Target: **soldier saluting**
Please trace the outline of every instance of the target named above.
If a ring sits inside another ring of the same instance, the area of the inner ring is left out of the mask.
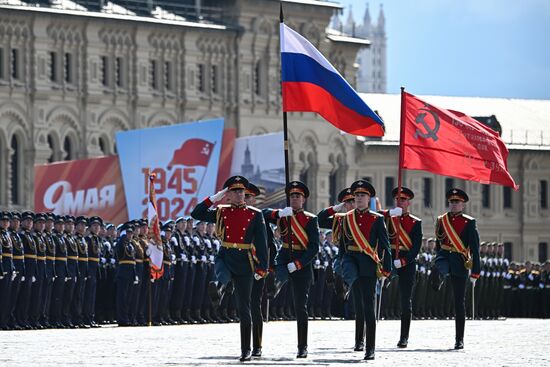
[[[437,252],[434,269],[431,274],[432,286],[437,289],[441,286],[441,282],[444,277],[450,276],[454,296],[456,341],[454,349],[464,349],[463,341],[465,324],[465,298],[466,282],[469,271],[470,280],[473,285],[480,275],[479,237],[475,219],[470,216],[463,214],[465,204],[469,199],[465,192],[456,188],[452,188],[446,194],[446,198],[449,203],[449,212],[438,217],[435,232],[437,239]]]
[[[412,291],[416,276],[416,258],[419,252],[422,241],[422,232],[421,219],[409,213],[410,202],[414,197],[413,191],[403,186],[399,195],[397,187],[392,190],[392,197],[394,197],[396,208],[389,210],[381,211],[385,219],[391,244],[391,248],[393,263],[397,271],[399,278],[399,289],[401,308],[401,327],[400,338],[397,346],[401,348],[407,347],[412,313]],[[399,238],[396,237],[399,231]]]
[[[267,252],[265,222],[261,211],[253,207],[245,205],[244,198],[248,182],[243,176],[232,176],[225,182],[223,190],[207,198],[196,206],[191,214],[193,218],[216,224],[217,230],[222,243],[215,260],[215,271],[218,281],[226,287],[232,280],[235,287],[237,304],[240,318],[241,352],[240,361],[247,361],[251,359],[250,341],[251,337],[251,310],[250,306],[253,277],[257,280],[261,279],[266,275],[267,265]],[[212,209],[208,209],[221,200],[226,194],[231,205],[220,205]],[[252,253],[252,246],[254,246],[258,263],[255,264]]]

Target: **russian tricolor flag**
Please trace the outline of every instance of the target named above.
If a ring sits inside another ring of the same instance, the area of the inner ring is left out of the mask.
[[[303,37],[281,22],[280,29],[282,79],[283,112],[316,112],[339,129],[351,134],[361,136],[384,136],[384,125],[381,119],[374,113],[349,84],[315,47]]]

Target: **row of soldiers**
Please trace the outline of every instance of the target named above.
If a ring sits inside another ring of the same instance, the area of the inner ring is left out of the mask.
[[[98,217],[91,218],[15,212],[2,212],[0,216],[2,249],[0,255],[0,328],[9,329],[55,327],[96,327],[98,323],[116,322],[116,270],[118,262],[115,249],[117,231],[112,224],[105,223]],[[221,306],[214,302],[207,286],[213,279],[213,262],[220,245],[213,223],[197,222],[189,217],[165,223],[163,236],[166,243],[171,245],[167,251],[165,277],[169,282],[156,295],[149,308],[148,299],[150,271],[145,253],[148,224],[146,220],[132,221],[120,227],[118,232],[131,227],[130,232],[134,231],[133,244],[137,253],[138,272],[132,277],[130,314],[121,325],[147,325],[150,315],[154,325],[238,321],[234,296],[229,297]],[[500,317],[550,317],[550,260],[543,264],[527,262],[523,264],[511,262],[505,258],[503,244],[481,242],[480,250],[482,271],[474,293],[476,319],[494,319]],[[339,251],[330,231],[319,231],[319,251],[313,262],[314,280],[309,291],[308,309],[310,318],[354,318],[353,302],[344,299],[341,277],[333,273],[334,261]],[[441,292],[435,292],[428,284],[437,244],[433,238],[424,238],[418,258],[418,265],[412,302],[414,319],[447,319],[453,316],[453,305],[450,285],[445,283]],[[268,301],[267,292],[263,293],[263,317],[273,320],[286,320],[296,318],[292,309],[292,296],[287,283],[274,299]],[[383,290],[380,316],[384,319],[398,319],[399,313],[398,277],[392,277]],[[472,290],[467,289],[467,317],[471,317]],[[274,242],[279,249],[282,244],[277,228],[274,232]]]

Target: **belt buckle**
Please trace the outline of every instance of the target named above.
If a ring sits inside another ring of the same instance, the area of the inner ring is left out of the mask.
[[[233,243],[233,248],[237,248],[237,246],[238,248],[237,243]]]

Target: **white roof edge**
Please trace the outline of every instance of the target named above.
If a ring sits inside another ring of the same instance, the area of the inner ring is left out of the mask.
[[[337,9],[341,9],[345,8],[339,3],[335,3],[319,0],[280,0],[284,3],[293,3],[305,5],[323,6]]]
[[[148,23],[171,25],[196,28],[222,30],[228,30],[227,26],[222,25],[199,23],[187,21],[177,21],[154,18],[155,17],[148,17],[127,15],[113,14],[108,14],[100,12],[57,9],[52,8],[27,6],[0,5],[0,9],[7,9],[25,11],[30,11],[46,13],[78,16],[96,18],[104,18],[120,20],[124,20]]]
[[[370,46],[372,42],[367,39],[358,38],[350,36],[337,35],[331,34],[327,34],[327,38],[334,42],[340,42],[358,44],[368,46]]]

